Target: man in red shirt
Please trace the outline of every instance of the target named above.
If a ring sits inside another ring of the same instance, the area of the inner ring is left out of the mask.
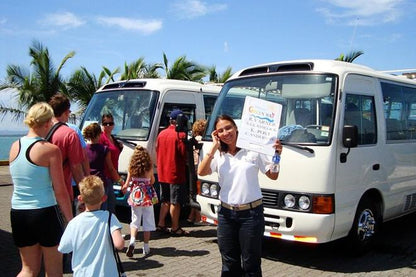
[[[84,158],[84,153],[78,136],[76,132],[65,124],[56,129],[56,130],[53,134],[50,141],[59,147],[62,155],[65,184],[72,202],[74,201],[74,196],[71,181],[72,176],[77,184],[81,181],[84,176],[82,165]],[[54,125],[59,122],[67,123],[71,112],[70,107],[70,102],[68,98],[62,94],[58,93],[51,97],[49,103],[54,111],[54,116],[52,119]]]
[[[183,115],[182,110],[173,110],[170,114],[170,125],[158,135],[156,147],[158,180],[160,184],[160,198],[161,204],[159,220],[157,230],[165,233],[167,230],[165,219],[169,211],[172,223],[171,226],[171,234],[179,236],[189,234],[179,226],[179,220],[181,205],[186,203],[186,148],[185,144],[186,134],[182,132],[175,132],[177,115]]]

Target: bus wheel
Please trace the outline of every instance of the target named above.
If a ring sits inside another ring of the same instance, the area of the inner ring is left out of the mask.
[[[378,233],[381,222],[381,216],[380,207],[378,203],[370,200],[372,198],[366,198],[361,201],[359,205],[355,216],[353,225],[348,237],[349,242],[348,247],[351,253],[357,255],[363,254],[369,250],[372,246],[374,242],[375,238]]]

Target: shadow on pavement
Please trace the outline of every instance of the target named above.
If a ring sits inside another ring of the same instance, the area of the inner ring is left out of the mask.
[[[191,257],[208,255],[211,253],[205,250],[195,250],[191,251],[185,250],[179,250],[174,247],[165,247],[161,248],[151,248],[151,252],[149,255],[145,256],[142,255],[142,249],[137,247],[134,251],[134,256],[127,261],[123,261],[123,266],[126,272],[131,271],[137,271],[137,269],[143,270],[157,268],[165,266],[166,265],[158,261],[152,259],[153,255],[157,256],[170,257],[180,258],[181,257]]]
[[[18,250],[13,241],[12,234],[3,230],[0,230],[0,260],[1,276],[7,277],[10,276],[16,276],[19,271],[20,271],[21,267],[21,263],[19,254]]]
[[[345,246],[346,240],[339,240],[334,242],[318,245],[298,243],[265,238],[263,249],[263,258],[318,270],[335,272],[340,273],[357,273],[377,271],[385,271],[408,267],[416,269],[416,238],[415,234],[416,226],[416,214],[411,214],[384,224],[381,231],[379,239],[371,251],[361,256],[355,257],[347,252]]]

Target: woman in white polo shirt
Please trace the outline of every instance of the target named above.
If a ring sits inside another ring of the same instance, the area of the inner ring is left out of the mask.
[[[215,129],[212,133],[213,145],[211,150],[205,155],[198,168],[198,174],[202,176],[217,172],[221,189],[219,197],[221,201],[221,206],[218,212],[218,227],[217,232],[219,249],[222,257],[222,276],[261,276],[261,248],[264,229],[264,220],[262,198],[258,177],[259,170],[271,179],[276,180],[280,172],[271,172],[272,159],[263,154],[239,148],[236,145],[238,133],[237,127],[233,119],[226,115],[220,115],[215,122]],[[280,155],[282,151],[282,145],[277,139],[273,147]]]

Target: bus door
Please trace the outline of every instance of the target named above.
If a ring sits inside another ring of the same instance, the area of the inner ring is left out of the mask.
[[[380,178],[382,164],[381,164],[377,123],[376,111],[377,91],[378,87],[375,79],[363,76],[355,75],[348,75],[345,80],[343,92],[343,98],[339,106],[341,117],[340,115],[339,133],[337,143],[339,147],[337,155],[337,164],[335,186],[335,199],[336,227],[334,231],[337,232],[337,227],[341,230],[348,230],[353,220],[358,203],[364,191]],[[344,125],[353,125],[357,126],[358,132],[358,146],[350,149],[344,162],[341,158],[342,153],[347,153],[348,149],[343,146],[342,141],[342,130]]]

